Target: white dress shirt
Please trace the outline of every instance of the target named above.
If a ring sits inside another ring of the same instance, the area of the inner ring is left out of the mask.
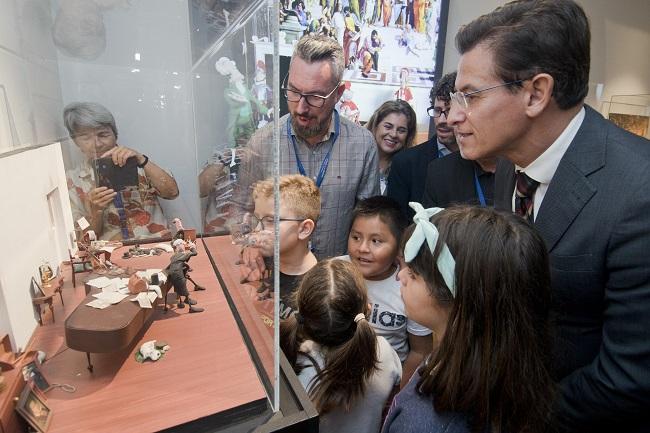
[[[523,172],[531,178],[540,183],[535,192],[533,200],[533,217],[536,219],[547,190],[561,160],[577,133],[585,117],[585,110],[583,106],[555,141],[539,156],[525,168],[515,165],[515,170]],[[512,209],[515,210],[516,185],[512,197]]]

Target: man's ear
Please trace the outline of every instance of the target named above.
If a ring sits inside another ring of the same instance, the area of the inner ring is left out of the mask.
[[[337,94],[337,101],[340,99],[345,90],[345,85],[344,83],[340,83],[338,88],[336,92]]]
[[[309,238],[313,232],[315,228],[315,222],[311,219],[305,219],[300,223],[299,228],[298,236],[300,240],[304,240]]]
[[[526,106],[525,110],[527,115],[532,118],[539,116],[551,102],[554,85],[554,79],[550,74],[544,73],[539,73],[529,80],[524,82],[524,89],[526,92]]]

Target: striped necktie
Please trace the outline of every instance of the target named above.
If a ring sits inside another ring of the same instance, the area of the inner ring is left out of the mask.
[[[534,205],[533,200],[535,192],[540,183],[531,178],[523,172],[517,170],[516,175],[516,183],[515,212],[519,215],[525,217],[530,223],[534,223]]]

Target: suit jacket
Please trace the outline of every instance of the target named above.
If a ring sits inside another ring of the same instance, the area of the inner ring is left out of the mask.
[[[422,200],[422,204],[425,208],[432,207],[447,207],[454,204],[465,204],[480,205],[474,177],[475,169],[488,207],[493,205],[494,189],[494,173],[484,172],[476,162],[463,159],[460,152],[455,152],[442,158],[438,158],[429,163]]]
[[[550,255],[551,273],[554,302],[553,311],[557,326],[554,358],[557,376],[560,380],[559,421],[567,430],[574,432],[650,432],[650,294],[650,142],[618,128],[586,105],[586,116],[577,134],[560,162],[537,214],[534,225],[545,241]],[[514,172],[512,164],[501,160],[496,172],[495,203],[497,208],[512,210],[511,201],[514,188]]]
[[[421,202],[426,178],[428,163],[438,157],[437,137],[434,134],[429,140],[414,147],[404,150],[393,157],[388,179],[387,196],[397,201],[405,216],[406,216],[410,222],[415,212],[407,205],[411,201]]]

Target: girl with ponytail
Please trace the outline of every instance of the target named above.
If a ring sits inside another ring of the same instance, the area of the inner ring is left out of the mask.
[[[363,278],[352,263],[335,259],[320,262],[304,275],[301,285],[295,295],[295,301],[298,311],[281,323],[281,347],[320,414],[320,432],[379,432],[382,409],[395,386],[399,385],[401,377],[401,363],[396,353],[385,339],[376,335],[366,318],[369,311],[367,292]]]

